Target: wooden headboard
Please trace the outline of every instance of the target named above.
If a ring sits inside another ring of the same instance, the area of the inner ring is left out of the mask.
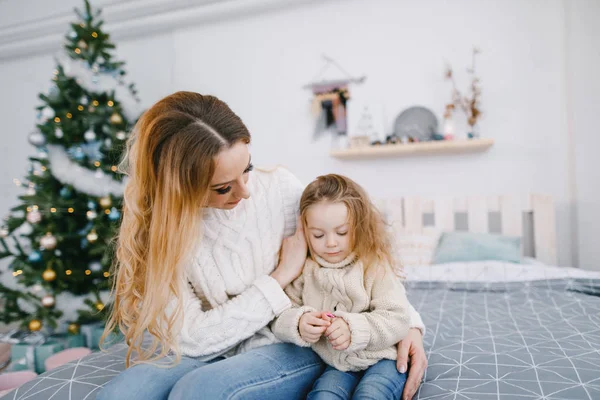
[[[433,199],[411,196],[375,200],[376,205],[386,216],[389,222],[393,225],[395,230],[410,233],[422,233],[424,227],[431,225],[441,231],[457,231],[456,221],[459,214],[466,214],[468,232],[497,233],[524,238],[525,226],[530,220],[532,233],[533,257],[546,264],[557,265],[556,244],[556,231],[554,203],[550,196],[538,194],[531,194],[527,196],[513,196],[509,195],[493,196],[439,197]],[[500,229],[495,231],[490,228],[490,212],[499,214]],[[430,224],[426,224],[427,219],[432,220]]]

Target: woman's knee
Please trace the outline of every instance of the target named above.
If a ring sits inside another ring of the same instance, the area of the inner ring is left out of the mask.
[[[175,383],[182,377],[189,372],[203,365],[203,363],[187,358],[182,358],[180,363],[171,367],[161,367],[150,364],[142,364],[136,365],[122,372],[105,385],[99,392],[96,400],[131,399],[141,398],[151,400],[158,399],[162,400],[166,399]]]
[[[320,359],[307,352],[288,352],[285,346],[272,345],[224,360],[213,363],[203,368],[190,372],[175,384],[168,400],[177,400],[194,398],[201,394],[203,398],[208,398],[217,400],[258,399],[304,399],[313,383],[323,371],[324,365]]]

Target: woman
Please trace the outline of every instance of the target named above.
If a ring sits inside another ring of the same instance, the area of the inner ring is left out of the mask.
[[[250,134],[241,120],[220,99],[189,92],[178,92],[159,101],[140,118],[128,143],[124,166],[129,177],[124,196],[123,219],[119,234],[114,289],[114,305],[106,332],[118,326],[128,342],[127,367],[134,355],[136,365],[117,376],[98,394],[98,399],[185,399],[196,398],[219,399],[284,399],[303,398],[326,367],[311,349],[278,342],[268,324],[292,304],[282,289],[300,275],[308,251],[301,225],[297,223],[298,203],[303,187],[292,174],[283,169],[253,172],[249,152]],[[405,373],[409,355],[411,368],[403,397],[409,399],[416,392],[426,366],[420,317],[412,308],[412,328],[408,336],[398,347],[398,370]],[[146,331],[150,333],[151,343],[142,343]]]

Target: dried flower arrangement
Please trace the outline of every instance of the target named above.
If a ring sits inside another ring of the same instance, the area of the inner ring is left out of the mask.
[[[461,109],[466,114],[468,123],[472,131],[478,120],[481,117],[480,102],[481,91],[480,80],[475,73],[475,61],[476,57],[481,51],[477,48],[474,47],[472,53],[472,64],[470,68],[467,68],[467,72],[471,75],[470,95],[463,95],[458,89],[454,77],[452,68],[449,65],[446,70],[446,79],[451,81],[453,86],[452,95],[452,102],[446,105],[446,108],[444,116],[447,119],[451,118],[452,114],[457,107]]]

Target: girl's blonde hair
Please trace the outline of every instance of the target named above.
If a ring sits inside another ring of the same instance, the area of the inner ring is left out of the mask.
[[[118,327],[129,347],[126,358],[126,366],[130,365],[132,354],[136,352],[136,362],[153,362],[173,352],[177,364],[181,356],[176,340],[183,322],[183,292],[187,289],[184,270],[199,239],[202,209],[207,205],[210,184],[215,168],[214,158],[223,150],[239,142],[250,143],[250,134],[241,120],[225,103],[214,97],[191,92],[177,92],[159,101],[142,115],[128,140],[121,168],[128,176],[123,202],[123,218],[117,238],[116,258],[113,268],[113,305],[103,338]],[[152,342],[147,346],[141,347],[145,331],[152,335]]]
[[[375,266],[380,268],[379,272],[384,272],[393,268],[395,272],[401,268],[393,254],[390,236],[387,231],[385,222],[381,214],[371,201],[365,190],[358,184],[347,177],[335,174],[330,174],[318,177],[305,188],[300,201],[300,215],[305,228],[311,256],[313,255],[306,227],[307,223],[307,211],[312,205],[323,202],[342,203],[346,205],[348,212],[351,236],[351,244],[358,259],[363,261],[366,273]]]

